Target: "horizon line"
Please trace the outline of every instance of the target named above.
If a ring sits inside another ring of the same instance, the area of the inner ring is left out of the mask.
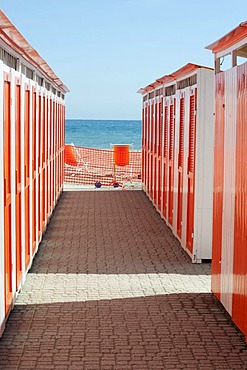
[[[96,121],[140,121],[143,119],[108,119],[92,118],[87,119],[89,118],[64,118],[67,120],[81,120]]]

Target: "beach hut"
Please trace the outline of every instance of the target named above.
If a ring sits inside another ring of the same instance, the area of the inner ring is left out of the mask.
[[[212,231],[213,158],[214,122],[213,110],[214,106],[214,74],[213,69],[189,63],[180,69],[168,75],[163,76],[139,91],[143,96],[143,137],[142,144],[143,172],[142,177],[143,189],[175,235],[180,241],[182,246],[191,257],[193,262],[200,262],[204,259],[211,259]]]
[[[0,107],[0,170],[0,301],[0,336],[4,330],[5,322],[14,303],[17,295],[25,279],[26,274],[31,265],[44,231],[57,201],[62,190],[63,176],[64,127],[65,117],[65,94],[68,90],[48,65],[19,32],[1,10],[0,13]]]
[[[214,169],[213,236],[212,283],[212,289],[214,293],[220,300],[236,324],[243,332],[247,339],[247,226],[247,124],[246,120],[247,112],[247,22],[244,22],[227,34],[206,48],[214,52],[215,64],[215,91],[216,99]],[[228,68],[222,70],[228,58],[229,60]]]

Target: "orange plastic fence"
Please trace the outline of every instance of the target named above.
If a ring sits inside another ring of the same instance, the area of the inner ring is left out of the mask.
[[[105,150],[92,148],[88,148],[70,145],[65,145],[65,182],[79,184],[95,184],[98,180],[103,185],[111,186],[114,182],[118,182],[121,186],[122,183],[131,181],[136,182],[141,181],[141,151],[129,151],[129,164],[125,166],[117,166],[116,164],[114,170],[114,150]]]

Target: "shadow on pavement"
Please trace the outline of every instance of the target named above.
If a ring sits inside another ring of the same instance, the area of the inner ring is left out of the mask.
[[[97,370],[102,369],[122,370],[135,369],[141,370],[150,369],[154,370],[161,369],[201,369],[205,370],[214,369],[247,369],[247,347],[244,343],[243,337],[230,321],[221,305],[215,301],[211,294],[172,294],[158,296],[127,299],[118,299],[97,301],[57,303],[36,305],[17,305],[11,315],[5,332],[0,342],[0,369],[77,369]]]

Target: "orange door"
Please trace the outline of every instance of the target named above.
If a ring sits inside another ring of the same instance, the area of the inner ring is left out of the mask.
[[[45,184],[46,202],[46,210],[47,218],[49,215],[49,205],[50,207],[49,196],[50,192],[49,185],[49,178],[50,174],[49,165],[49,160],[50,142],[49,143],[50,128],[48,123],[49,121],[49,114],[48,109],[49,101],[50,100],[46,99],[46,133],[45,137],[46,143],[45,154],[46,160],[46,179]]]
[[[158,125],[158,148],[157,152],[158,156],[158,176],[157,199],[157,205],[159,210],[161,211],[161,203],[162,183],[162,175],[161,177],[162,169],[161,153],[162,143],[162,134],[163,114],[163,100],[162,97],[159,103]]]
[[[25,171],[24,175],[25,179],[25,264],[27,269],[30,262],[30,91],[26,89],[25,94],[25,115],[24,138],[24,165]]]
[[[176,105],[175,100],[174,98],[173,104],[172,102],[170,106],[169,123],[169,154],[168,171],[169,175],[168,188],[168,221],[171,226],[173,223],[173,199],[174,177],[174,149],[175,127],[174,108]]]
[[[17,84],[16,89],[16,128],[15,126],[16,134],[16,145],[15,143],[16,151],[15,155],[16,159],[16,217],[16,285],[17,291],[21,280],[22,272],[22,233],[21,226],[22,228],[21,215],[21,121],[20,117],[21,113],[21,86]]]
[[[61,141],[62,125],[62,107],[60,103],[59,106],[59,121],[58,132],[59,130],[58,137],[59,144],[58,147],[58,161],[59,165],[58,168],[59,186],[58,190],[60,191],[61,185],[61,149],[62,149],[61,145]]]
[[[153,201],[156,206],[157,204],[157,135],[158,131],[157,127],[158,121],[158,104],[156,103],[154,103],[154,110],[153,129],[153,150],[154,166],[153,170],[154,174],[153,181]]]
[[[50,107],[52,107],[50,111],[51,115],[50,116],[50,212],[52,211],[53,203],[53,196],[54,176],[54,124],[55,110],[55,106],[54,101],[53,103],[51,99],[50,105],[51,103]]]
[[[162,199],[163,199],[162,209],[163,211],[163,215],[167,220],[167,187],[168,181],[167,177],[168,169],[168,106],[166,105],[164,109],[164,120],[163,139],[163,155],[162,153],[163,159],[163,190],[162,188],[163,195]]]
[[[36,142],[36,124],[37,126],[36,117],[36,110],[37,106],[36,99],[36,92],[33,92],[33,96],[32,115],[32,130],[33,128],[32,135],[32,244],[33,254],[36,248],[36,228],[37,224],[36,211],[37,207],[36,198],[37,191],[36,187],[37,183],[37,163]]]
[[[180,112],[179,133],[179,142],[178,163],[178,193],[177,224],[177,234],[181,239],[182,229],[182,221],[183,191],[183,171],[184,149],[184,100],[183,96],[180,100]]]
[[[147,115],[147,123],[146,127],[147,139],[147,163],[146,184],[146,188],[149,195],[150,193],[150,112],[151,108],[149,104],[147,110],[148,117]]]
[[[58,119],[58,106],[56,101],[55,106],[55,113],[54,130],[54,177],[53,184],[54,182],[53,197],[53,209],[55,203],[57,191],[57,135],[58,129],[57,131]]]
[[[38,213],[37,211],[38,217],[37,221],[38,227],[38,239],[40,239],[42,231],[42,223],[41,208],[42,210],[41,204],[42,200],[41,191],[41,186],[42,166],[42,154],[41,150],[42,144],[42,138],[41,134],[42,130],[42,119],[41,100],[41,96],[39,96],[38,99],[37,103],[38,115],[38,124],[39,140],[37,141],[37,145],[38,165],[38,170],[37,168],[38,174],[37,173],[38,180],[38,184],[37,189],[38,193],[37,197],[38,203],[37,202],[38,209]]]
[[[12,302],[12,254],[11,250],[12,246],[11,233],[11,171],[11,118],[10,114],[11,100],[11,86],[9,81],[4,81],[4,126],[3,130],[4,138],[4,263],[5,295],[5,313],[7,315],[10,310]]]
[[[153,154],[153,144],[154,126],[154,104],[152,101],[151,105],[150,124],[150,181],[149,194],[153,200],[153,195],[154,191],[153,186],[154,171]]]
[[[225,102],[224,72],[223,72],[216,75],[216,79],[215,83],[216,89],[216,103],[215,130],[214,153],[214,167],[216,170],[214,171],[213,200],[213,228],[212,251],[212,290],[216,296],[220,299],[220,290],[221,281],[220,277],[221,271],[222,239],[222,224],[223,202],[224,178],[224,144]]]
[[[52,207],[52,178],[53,174],[52,169],[52,149],[53,129],[53,103],[51,98],[50,101],[50,117],[48,129],[49,133],[49,137],[48,142],[49,142],[48,147],[48,165],[49,169],[48,171],[49,175],[48,186],[48,214],[50,215]]]
[[[189,145],[188,156],[187,179],[188,185],[187,208],[187,220],[186,241],[186,246],[192,254],[193,247],[194,227],[194,183],[195,159],[196,125],[196,89],[190,97],[190,103],[189,126]]]
[[[42,188],[41,199],[41,222],[42,224],[41,229],[42,233],[45,227],[46,206],[45,197],[45,181],[46,161],[45,149],[46,141],[46,101],[45,97],[43,97],[42,116],[42,128],[41,149],[41,160],[42,164],[41,173],[41,184]]]

